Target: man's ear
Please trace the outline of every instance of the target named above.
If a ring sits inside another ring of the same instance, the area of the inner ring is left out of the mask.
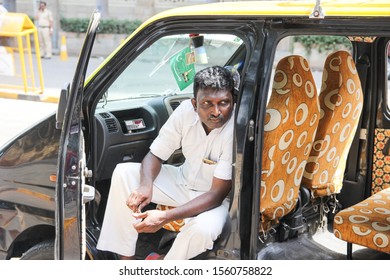
[[[196,99],[195,98],[191,98],[191,102],[193,106],[195,113],[197,110]]]

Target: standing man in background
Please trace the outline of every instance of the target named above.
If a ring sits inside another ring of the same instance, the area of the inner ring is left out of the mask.
[[[39,41],[41,52],[41,58],[51,59],[52,53],[52,41],[51,36],[53,33],[53,17],[51,11],[46,8],[46,2],[40,1],[39,5],[39,9],[35,17],[36,23],[38,27],[38,31]]]

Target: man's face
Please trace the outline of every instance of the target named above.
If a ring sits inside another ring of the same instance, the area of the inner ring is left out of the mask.
[[[192,102],[195,112],[197,112],[200,119],[207,134],[215,128],[221,127],[228,121],[233,109],[233,99],[232,95],[229,91],[223,90],[218,91],[214,89],[210,88],[206,88],[206,89],[198,91],[196,101],[193,97]]]

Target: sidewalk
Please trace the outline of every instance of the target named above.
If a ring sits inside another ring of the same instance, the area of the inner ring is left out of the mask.
[[[66,60],[61,60],[59,55],[53,55],[52,59],[41,59],[42,69],[43,73],[44,89],[43,94],[34,94],[16,93],[2,92],[0,87],[0,98],[15,99],[33,101],[39,101],[44,102],[57,103],[60,95],[61,88],[67,83],[71,83],[73,79],[75,70],[77,65],[78,57],[71,56]],[[103,62],[103,58],[92,57],[89,62],[89,66],[87,70],[87,76]]]

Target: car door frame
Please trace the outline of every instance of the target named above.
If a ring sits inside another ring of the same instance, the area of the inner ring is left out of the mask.
[[[85,206],[83,200],[83,195],[85,184],[85,165],[84,142],[83,132],[81,120],[85,78],[89,60],[101,16],[99,12],[94,11],[91,17],[79,58],[70,90],[60,97],[66,98],[66,105],[63,114],[62,130],[60,140],[60,145],[57,168],[56,199],[55,224],[56,228],[55,243],[55,259],[59,260],[64,259],[83,259],[85,255],[86,240],[85,221]]]
[[[143,28],[141,32],[134,34],[122,44],[96,72],[91,76],[86,85],[83,107],[85,118],[87,154],[89,168],[93,170],[95,161],[93,137],[89,138],[94,128],[94,111],[100,98],[108,87],[137,55],[161,37],[175,33],[191,33],[196,29],[198,33],[223,33],[234,34],[240,37],[247,47],[247,56],[244,67],[254,68],[250,76],[243,75],[241,82],[245,93],[238,101],[237,107],[240,117],[236,126],[235,137],[235,158],[246,158],[237,154],[244,152],[253,155],[254,151],[253,141],[246,137],[244,141],[237,141],[238,138],[244,138],[242,133],[247,136],[250,128],[249,119],[254,118],[257,106],[253,106],[254,99],[258,100],[253,90],[258,89],[257,84],[259,80],[256,59],[257,61],[259,53],[256,49],[261,45],[261,27],[264,23],[253,18],[239,19],[233,19],[227,15],[226,19],[220,19],[221,23],[220,27],[212,26],[213,19],[206,20],[201,17],[192,18],[188,17],[183,18],[163,19],[155,22]],[[251,220],[246,219],[237,223],[243,229],[235,231],[231,236],[232,241],[229,246],[225,248],[227,253],[232,258],[241,258],[234,253],[243,252],[242,247],[249,251],[250,246],[242,246],[247,241],[250,234]],[[251,170],[242,166],[243,162],[236,162],[235,166],[236,170],[234,176],[240,177],[235,182],[236,184],[233,197],[243,197],[241,193],[253,189],[254,176]],[[230,217],[237,219],[237,212],[248,211],[247,207],[252,204],[252,196],[245,195],[245,199],[237,200],[238,204],[233,205],[230,210]],[[248,161],[244,165],[253,167],[252,163]],[[240,185],[245,177],[245,186]],[[245,252],[243,256],[249,256],[249,252]],[[91,178],[91,184],[94,185],[94,178]],[[98,231],[91,229],[97,235]],[[240,171],[245,170],[246,175]],[[244,19],[247,24],[242,24]],[[246,217],[251,215],[241,215]]]

